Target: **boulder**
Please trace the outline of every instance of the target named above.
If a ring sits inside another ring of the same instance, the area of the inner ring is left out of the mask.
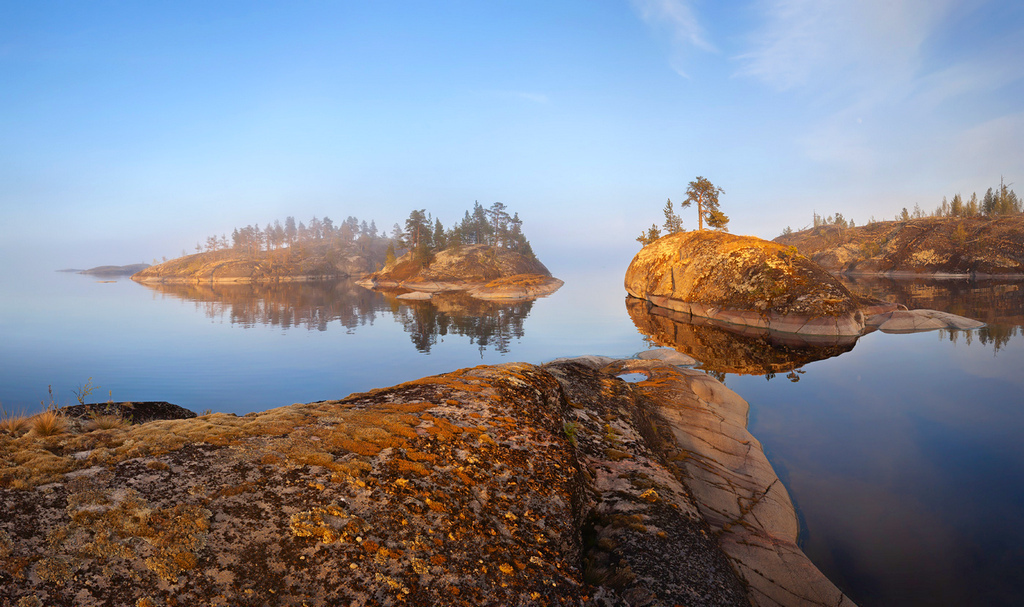
[[[643,248],[632,260],[625,277],[625,288],[630,295],[685,315],[714,319],[726,323],[749,326],[770,331],[811,335],[841,336],[858,335],[864,331],[864,307],[870,303],[855,295],[827,272],[791,248],[757,238],[714,231],[678,233],[663,237]]]
[[[928,331],[938,329],[971,330],[984,327],[986,323],[949,313],[934,310],[922,309],[914,310],[897,310],[876,315],[869,317],[866,324],[870,327],[889,333],[908,333]]]

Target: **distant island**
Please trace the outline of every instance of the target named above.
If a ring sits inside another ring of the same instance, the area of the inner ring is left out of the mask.
[[[481,299],[522,300],[550,294],[562,285],[535,256],[529,241],[525,238],[518,213],[509,214],[505,205],[498,202],[485,209],[478,201],[450,230],[424,210],[412,210],[403,228],[395,223],[390,236],[378,231],[376,225],[350,217],[338,227],[328,218],[311,220],[308,226],[289,217],[282,225],[278,220],[262,229],[257,225],[234,230],[230,243],[226,236],[208,238],[205,246],[197,243],[195,252],[146,268],[131,277],[139,283],[260,283],[357,277],[366,288],[398,290],[403,299],[429,299],[431,292],[461,290]]]
[[[958,217],[925,217],[875,222],[853,228],[844,222],[824,223],[810,229],[783,234],[775,239],[777,243],[794,247],[830,272],[855,275],[916,276],[973,276],[1024,277],[1024,215],[1014,214],[991,217],[980,216]]]
[[[68,273],[77,273],[86,275],[109,276],[129,276],[150,267],[151,265],[144,263],[119,266],[111,265],[98,266],[93,268],[87,269],[70,268],[57,270],[57,272]]]
[[[87,275],[108,276],[130,276],[146,269],[151,265],[144,263],[139,263],[120,266],[108,265],[100,266],[85,270],[78,271],[78,273]]]
[[[393,250],[388,250],[385,267],[356,283],[371,289],[400,290],[399,299],[430,299],[433,292],[464,291],[474,297],[482,299],[517,301],[549,295],[562,286],[562,281],[552,277],[547,268],[537,259],[521,229],[522,223],[517,213],[509,215],[505,204],[498,202],[485,209],[477,201],[472,212],[466,211],[462,222],[447,232],[437,220],[432,227],[430,217],[424,210],[414,211],[406,222],[406,237],[398,242],[408,250],[400,257],[396,257]]]
[[[239,283],[313,280],[364,275],[382,265],[389,239],[378,231],[375,225],[351,216],[337,226],[328,218],[313,217],[307,225],[289,216],[283,224],[278,220],[262,229],[256,224],[233,230],[230,242],[226,235],[208,237],[205,245],[197,243],[196,252],[152,266],[132,276],[133,280],[142,283],[181,283],[212,282]]]

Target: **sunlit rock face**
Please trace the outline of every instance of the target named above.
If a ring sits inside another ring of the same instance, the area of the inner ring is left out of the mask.
[[[1024,276],[1024,215],[995,217],[923,218],[901,221],[884,221],[851,228],[832,225],[824,225],[779,237],[774,240],[785,245],[793,245],[829,271],[854,275],[937,276]]]
[[[678,233],[664,237],[645,247],[635,256],[626,273],[625,289],[634,297],[647,300],[657,306],[685,314],[775,331],[811,335],[860,335],[864,329],[864,310],[867,303],[854,295],[833,277],[810,260],[779,244],[756,238],[712,231]]]
[[[462,290],[479,299],[519,301],[550,295],[563,285],[563,281],[552,277],[549,271],[538,259],[515,252],[483,245],[465,245],[438,252],[425,264],[415,260],[412,253],[407,253],[382,269],[359,281],[360,285],[374,289],[404,289],[414,292],[429,293]]]
[[[856,342],[856,337],[809,335],[772,332],[740,325],[726,324],[655,306],[646,301],[630,297],[626,299],[626,308],[637,329],[658,345],[672,348],[699,361],[700,368],[719,373],[766,375],[791,372],[811,362],[837,356],[851,350]]]
[[[97,605],[778,605],[849,605],[847,599],[816,570],[795,545],[797,521],[787,493],[745,427],[747,403],[710,376],[659,362],[591,359],[538,366],[521,363],[466,369],[331,401],[294,405],[239,417],[222,414],[96,429],[70,428],[45,436],[22,428],[0,433],[0,604]],[[647,379],[630,385],[617,377],[629,372],[646,374]]]

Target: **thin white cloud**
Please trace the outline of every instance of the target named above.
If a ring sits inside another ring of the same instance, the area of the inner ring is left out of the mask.
[[[543,93],[528,91],[506,90],[497,90],[495,91],[486,92],[483,94],[492,95],[501,98],[516,99],[539,104],[545,104],[549,102],[549,97]]]
[[[547,95],[540,93],[517,91],[512,93],[515,97],[536,103],[548,103],[549,100]]]
[[[955,36],[976,35],[985,30],[957,31],[956,22],[980,6],[940,0],[756,0],[763,20],[748,37],[749,49],[736,58],[740,64],[737,75],[753,79],[783,93],[793,104],[805,103],[806,120],[798,124],[794,135],[808,158],[854,187],[857,182],[883,184],[895,189],[914,180],[931,184],[983,178],[985,170],[1022,171],[1024,161],[1019,153],[1024,114],[1010,89],[1024,78],[1019,30],[986,37],[967,48]]]
[[[692,47],[707,52],[717,52],[715,46],[708,40],[689,3],[685,0],[632,0],[633,5],[643,20],[653,29],[667,32],[671,39],[672,51],[672,66],[680,75],[687,76],[683,67],[685,58]]]
[[[923,48],[938,23],[948,16],[953,6],[952,0],[840,0],[829,2],[818,0],[763,0],[757,4],[763,23],[752,35],[750,41],[751,49],[737,58],[742,65],[737,74],[756,78],[780,90],[806,86],[814,87],[837,86],[847,90],[897,86],[911,78],[920,67]]]

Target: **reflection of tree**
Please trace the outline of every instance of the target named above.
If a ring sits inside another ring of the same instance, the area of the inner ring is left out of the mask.
[[[902,304],[911,309],[933,309],[956,314],[989,323],[977,331],[976,338],[984,345],[991,344],[996,352],[1007,345],[1013,337],[1024,334],[1024,281],[1012,281],[989,279],[898,279],[857,276],[859,277],[839,277],[850,290],[856,293]],[[940,330],[940,338],[956,343],[962,337],[969,346],[975,337],[975,331]]]
[[[627,297],[625,306],[638,330],[659,345],[673,348],[700,361],[702,368],[714,374],[728,373],[765,375],[770,378],[779,373],[786,373],[791,382],[799,380],[799,368],[810,362],[836,356],[853,349],[855,338],[805,338],[791,334],[771,333],[746,327],[719,325],[705,319],[691,317],[667,309],[650,306],[644,300]]]
[[[287,329],[304,327],[309,330],[325,331],[332,323],[338,323],[352,333],[359,326],[373,323],[379,313],[389,312],[404,326],[418,352],[428,353],[439,337],[454,334],[468,337],[482,352],[490,347],[501,353],[509,352],[512,342],[524,336],[523,324],[534,302],[501,303],[476,299],[460,292],[435,294],[430,301],[399,300],[394,296],[360,287],[350,280],[330,281],[264,283],[205,283],[197,284],[143,283],[160,293],[193,302],[210,319],[228,319],[231,323],[247,327],[269,325]]]
[[[430,301],[400,300],[393,297],[387,297],[393,312],[409,333],[417,350],[426,353],[437,343],[438,336],[453,334],[470,337],[470,342],[477,345],[481,353],[489,347],[501,353],[507,353],[513,340],[524,336],[523,323],[532,308],[533,302],[501,303],[476,299],[460,292],[436,293]]]
[[[285,329],[303,327],[312,330],[325,331],[330,323],[337,321],[351,332],[357,327],[374,321],[376,313],[385,309],[382,296],[357,286],[350,280],[335,281],[252,283],[204,283],[194,284],[144,283],[161,293],[194,302],[209,318],[227,318],[231,323],[249,327],[259,324],[277,326]]]

